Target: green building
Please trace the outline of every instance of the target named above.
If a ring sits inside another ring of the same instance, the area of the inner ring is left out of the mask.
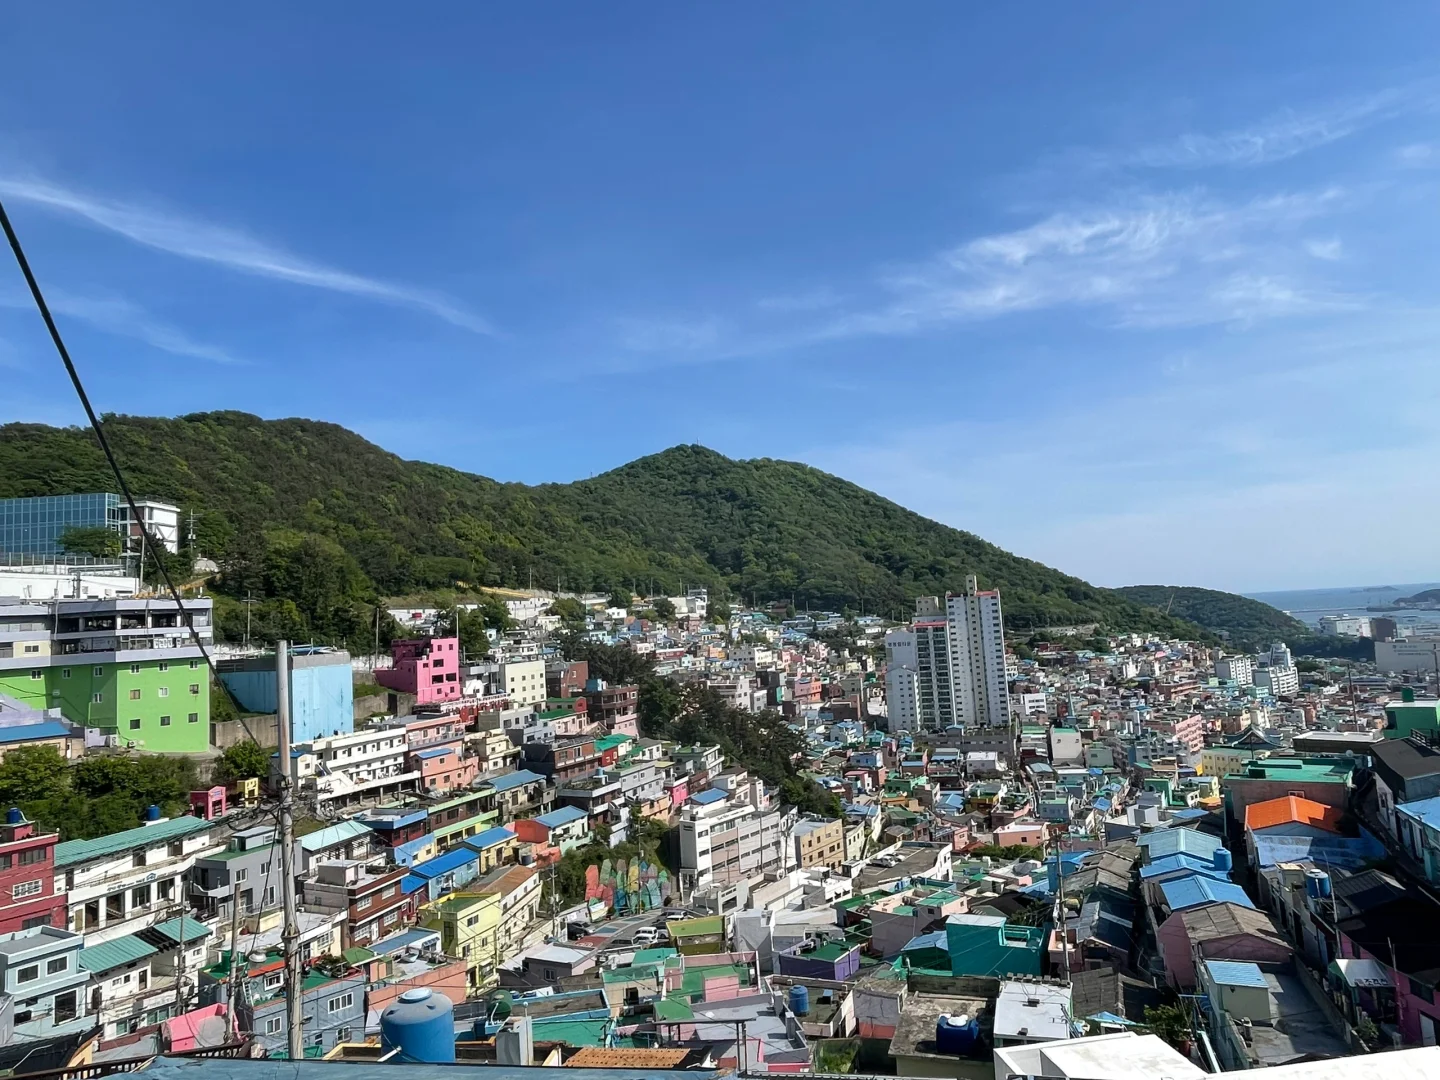
[[[1407,687],[1402,690],[1402,701],[1389,704],[1385,707],[1386,721],[1384,736],[1390,739],[1403,739],[1413,734],[1440,735],[1440,702],[1434,699],[1417,700],[1413,689]]]
[[[0,598],[0,693],[37,710],[59,710],[66,720],[139,749],[162,753],[206,752],[210,744],[210,676],[200,650],[194,644],[173,600],[94,599],[41,602]],[[185,602],[203,642],[211,641],[211,600],[199,599]]]

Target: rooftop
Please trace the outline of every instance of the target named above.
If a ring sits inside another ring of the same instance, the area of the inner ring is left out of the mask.
[[[950,1056],[939,1054],[935,1041],[937,1022],[941,1015],[958,1016],[983,1016],[991,1010],[988,1000],[978,998],[918,993],[909,996],[900,1015],[891,1041],[890,1052],[892,1056],[924,1056],[943,1057],[947,1062],[952,1060]]]
[[[74,866],[97,859],[124,854],[138,849],[153,847],[216,829],[222,824],[220,820],[207,821],[203,819],[185,816],[155,823],[92,839],[65,841],[55,847],[55,864],[57,868]]]

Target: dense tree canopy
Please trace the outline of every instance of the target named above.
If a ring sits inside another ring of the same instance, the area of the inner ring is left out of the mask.
[[[197,553],[220,561],[222,593],[261,600],[254,614],[267,635],[283,630],[296,638],[361,643],[372,630],[376,600],[428,589],[538,585],[630,595],[632,582],[671,594],[691,585],[706,585],[715,601],[736,597],[901,616],[916,596],[962,589],[967,573],[1002,591],[1007,622],[1013,629],[1091,621],[1126,630],[1194,631],[1180,620],[988,544],[975,535],[935,523],[845,481],[799,464],[766,459],[735,461],[698,446],[678,446],[585,481],[528,487],[398,458],[335,425],[296,419],[269,421],[232,411],[174,418],[108,417],[107,432],[136,490],[197,512]],[[89,430],[26,424],[0,426],[0,497],[109,490],[114,482]],[[228,614],[221,627],[228,636],[236,621]]]
[[[100,836],[141,825],[145,809],[153,803],[169,817],[188,812],[188,793],[200,785],[194,761],[185,758],[136,755],[87,757],[72,766],[55,748],[26,746],[9,751],[0,765],[0,805],[18,807],[45,830],[59,832],[62,840]]]

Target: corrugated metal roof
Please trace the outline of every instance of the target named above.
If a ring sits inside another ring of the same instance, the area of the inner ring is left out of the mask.
[[[465,845],[475,849],[480,850],[516,839],[516,834],[510,829],[503,826],[498,826],[482,832],[464,841]]]
[[[218,828],[224,819],[210,821],[187,816],[172,819],[88,840],[73,840],[58,844],[55,849],[55,865],[62,868],[109,856],[118,855],[139,848],[153,846]]]
[[[548,828],[555,828],[587,817],[585,811],[576,807],[566,806],[536,817],[535,821]]]
[[[414,876],[423,879],[431,879],[470,863],[477,862],[479,858],[478,852],[462,845],[435,858],[411,867],[409,876]]]
[[[1212,981],[1219,985],[1266,988],[1267,984],[1263,973],[1257,964],[1252,962],[1219,960],[1206,960],[1204,963]]]
[[[722,801],[728,797],[727,793],[720,789],[711,788],[694,794],[690,796],[690,801],[694,802],[701,805],[707,805]]]
[[[154,955],[159,950],[134,936],[127,936],[81,949],[79,953],[78,961],[81,966],[92,972],[103,972]]]
[[[150,928],[150,932],[157,933],[174,942],[181,942],[182,925],[185,943],[196,941],[210,937],[210,928],[187,915],[180,918],[168,920]]]
[[[74,737],[74,732],[66,725],[57,721],[45,721],[40,723],[0,727],[0,743],[10,743],[64,737]]]
[[[1219,881],[1197,874],[1165,882],[1160,885],[1165,902],[1172,912],[1213,903],[1235,903],[1247,908],[1254,908],[1254,904],[1239,886],[1227,882]]]
[[[305,835],[299,839],[300,845],[305,852],[316,852],[366,834],[371,831],[365,824],[354,820],[347,820]]]
[[[486,784],[496,792],[504,792],[523,785],[545,780],[543,776],[527,770],[519,770],[514,772],[486,780]]]

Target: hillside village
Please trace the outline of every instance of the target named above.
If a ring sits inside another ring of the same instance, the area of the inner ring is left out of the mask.
[[[304,1056],[338,1062],[405,1060],[387,1016],[423,1001],[444,1003],[440,1060],[504,1065],[950,1076],[1197,1076],[1257,1067],[1328,1076],[1329,1063],[1385,1068],[1383,1055],[1434,1044],[1440,836],[1440,705],[1425,674],[1295,656],[1282,641],[1255,653],[1086,625],[1007,637],[1000,593],[971,577],[960,592],[918,599],[910,620],[718,602],[702,587],[671,596],[538,594],[388,610],[398,630],[382,653],[360,656],[326,645],[288,645],[284,696],[274,646],[217,640],[210,596],[175,601],[79,566],[49,595],[0,598],[0,775],[15,800],[0,829],[1,1062],[117,1064],[190,1052],[286,1058],[297,995]],[[211,781],[142,811],[131,826],[86,835],[37,789],[47,761],[151,760],[156,754],[202,763]],[[287,862],[273,796],[293,784],[297,837]],[[293,864],[296,907],[287,925],[284,866]],[[276,742],[283,695],[291,751]],[[286,965],[286,928],[294,933],[298,967]]]

